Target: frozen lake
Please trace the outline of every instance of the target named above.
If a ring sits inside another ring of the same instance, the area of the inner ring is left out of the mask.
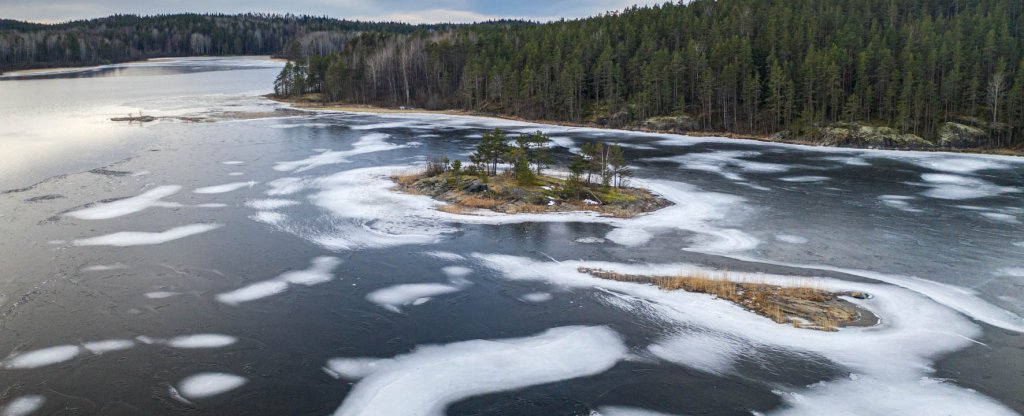
[[[257,58],[163,60],[0,81],[0,386],[0,405],[13,414],[217,414],[461,415],[832,414],[1019,414],[1024,405],[1024,158],[816,148],[731,140],[561,127],[472,117],[402,114],[292,113],[264,98],[282,63]],[[586,141],[620,142],[636,171],[635,185],[648,186],[677,205],[626,221],[582,214],[465,216],[443,213],[430,198],[392,193],[387,175],[409,171],[434,156],[464,159],[481,134],[496,127],[516,133],[542,130],[553,138],[552,154],[560,166]],[[710,296],[595,279],[576,271],[580,265],[637,274],[728,271],[731,277],[869,292],[873,298],[854,301],[882,318],[879,326],[828,333],[780,325]],[[142,125],[110,122],[109,118],[137,112],[166,118]]]

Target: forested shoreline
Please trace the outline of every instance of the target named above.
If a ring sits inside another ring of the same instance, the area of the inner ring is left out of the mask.
[[[306,57],[285,68],[274,87],[280,96],[319,92],[325,101],[435,109],[460,109],[525,118],[673,131],[709,131],[768,134],[840,145],[912,148],[1019,148],[1024,142],[1024,64],[1022,52],[1023,3],[1010,0],[696,0],[691,3],[632,8],[584,19],[533,25],[515,23],[472,25],[407,33],[366,33],[353,37],[340,52]]]
[[[55,24],[43,24],[0,19],[0,72],[19,69],[98,65],[161,57],[247,55],[271,55],[292,59],[313,55],[323,55],[342,50],[351,38],[363,32],[410,33],[414,31],[442,29],[451,25],[416,26],[402,23],[349,21],[324,17],[265,14],[180,14],[149,16],[121,15]]]

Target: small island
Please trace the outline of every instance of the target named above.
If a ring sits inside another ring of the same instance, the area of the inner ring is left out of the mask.
[[[668,276],[622,274],[606,270],[580,266],[577,271],[602,279],[634,283],[652,284],[665,291],[682,290],[689,292],[707,294],[733,303],[749,311],[770,319],[779,324],[788,324],[798,328],[832,332],[844,327],[863,327],[876,325],[879,321],[878,317],[869,311],[842,298],[869,299],[870,295],[857,291],[833,292],[811,284],[800,286],[781,286],[763,282],[734,282],[725,275],[717,278],[699,274]]]
[[[521,135],[512,140],[499,128],[485,134],[467,163],[446,158],[431,160],[423,170],[414,173],[392,176],[399,191],[430,196],[448,203],[438,209],[446,212],[460,214],[472,214],[482,209],[508,214],[589,211],[612,217],[629,218],[669,206],[671,202],[647,190],[628,186],[632,171],[628,166],[621,145],[598,142],[582,145],[581,154],[572,156],[567,167],[568,174],[560,177],[545,174],[543,170],[553,162],[548,150],[550,138],[539,132]]]

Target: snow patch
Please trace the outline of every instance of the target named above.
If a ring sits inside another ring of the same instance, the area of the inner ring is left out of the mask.
[[[608,370],[628,354],[620,336],[606,327],[559,327],[530,337],[495,340],[472,340],[443,345],[420,346],[410,353],[387,359],[336,358],[328,361],[326,368],[343,377],[359,379],[334,415],[443,415],[449,405],[465,398],[598,374]]]
[[[280,171],[293,171],[300,172],[323,166],[342,163],[348,163],[350,157],[363,154],[398,149],[406,146],[392,144],[385,141],[390,135],[382,133],[372,133],[362,136],[359,140],[352,144],[352,149],[344,151],[329,151],[317,154],[308,158],[294,161],[275,163],[274,170]],[[361,126],[354,126],[353,129],[357,129]]]
[[[240,387],[248,381],[244,378],[236,375],[225,373],[209,372],[196,374],[185,378],[179,384],[177,390],[184,397],[190,399],[201,399],[221,394]]]
[[[99,204],[86,208],[70,212],[65,215],[84,220],[94,220],[109,219],[139,212],[151,207],[180,207],[180,204],[162,201],[162,199],[175,194],[180,191],[181,187],[176,185],[155,187],[137,196]]]
[[[400,306],[412,305],[417,300],[455,292],[462,289],[458,286],[449,284],[431,283],[420,283],[418,284],[405,284],[397,285],[377,290],[370,293],[366,296],[366,299],[386,309],[396,312],[400,312]]]
[[[807,238],[800,236],[785,234],[778,234],[774,236],[777,241],[783,242],[791,244],[805,244],[809,241]]]
[[[173,228],[162,232],[120,232],[96,237],[73,240],[73,244],[77,246],[116,246],[121,247],[132,246],[153,245],[160,244],[213,230],[221,227],[223,224],[192,224]]]
[[[251,208],[264,211],[269,210],[273,210],[291,206],[299,205],[300,203],[297,201],[286,199],[263,199],[247,201],[245,205]]]
[[[46,400],[42,395],[26,395],[18,397],[7,404],[0,413],[0,416],[27,416],[35,412],[44,405]]]
[[[16,354],[10,357],[3,362],[3,367],[9,369],[27,369],[41,367],[64,362],[72,359],[80,353],[80,347],[73,345],[60,345]]]
[[[200,194],[218,194],[231,192],[248,187],[251,188],[259,183],[255,181],[249,181],[247,182],[237,182],[219,185],[198,188],[193,191],[193,193]]]
[[[196,334],[174,337],[167,341],[167,345],[174,348],[187,349],[212,348],[218,348],[234,344],[238,340],[234,337],[220,334]]]
[[[221,302],[229,305],[236,306],[241,303],[257,300],[278,294],[287,290],[290,285],[298,285],[311,286],[334,280],[333,272],[343,261],[335,257],[321,256],[311,260],[311,265],[308,269],[285,272],[273,279],[253,283],[232,291],[219,294],[215,298]]]
[[[111,340],[106,340],[87,342],[82,345],[84,348],[94,354],[99,355],[107,352],[130,349],[135,346],[135,342],[131,340],[119,339],[109,339]]]

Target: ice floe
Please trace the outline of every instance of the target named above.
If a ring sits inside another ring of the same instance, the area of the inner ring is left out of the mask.
[[[70,360],[80,354],[80,348],[75,345],[60,345],[31,351],[18,353],[10,357],[3,361],[3,367],[7,369],[25,369],[41,367],[56,364]]]
[[[80,270],[83,272],[108,271],[126,269],[128,266],[122,263],[113,263],[115,264],[103,265],[103,264],[84,267]]]
[[[219,185],[198,188],[192,191],[193,193],[200,194],[218,194],[231,192],[245,188],[251,188],[259,183],[255,181],[248,181],[246,182],[237,182]]]
[[[337,416],[360,415],[443,415],[447,406],[465,398],[496,392],[507,391],[602,373],[624,358],[627,350],[620,336],[608,327],[558,327],[529,337],[493,340],[471,340],[442,345],[421,346],[407,354],[388,359],[340,358],[329,360],[326,366],[328,372],[349,379],[359,379],[336,412]]]
[[[778,180],[789,182],[801,183],[820,182],[830,180],[830,178],[823,176],[794,176],[790,177],[782,177]]]
[[[801,236],[786,234],[778,234],[774,236],[777,241],[783,242],[791,244],[804,244],[808,242],[807,238]]]
[[[264,199],[247,201],[245,205],[251,208],[259,210],[273,210],[291,206],[299,205],[300,203],[297,201],[286,199],[275,199]]]
[[[922,212],[922,209],[913,208],[908,201],[915,199],[913,196],[895,195],[882,195],[877,198],[884,204],[892,208],[907,212]]]
[[[129,231],[116,233],[95,237],[79,239],[74,240],[73,244],[77,246],[116,246],[120,247],[131,246],[153,245],[160,244],[179,239],[207,232],[221,227],[223,224],[193,224],[172,228],[162,232],[135,232]]]
[[[84,348],[94,354],[99,355],[108,352],[130,349],[135,346],[135,342],[131,340],[121,339],[108,339],[110,340],[105,340],[86,342],[82,344]]]
[[[251,219],[255,221],[265,223],[271,225],[277,225],[281,223],[287,219],[286,215],[281,213],[269,211],[259,211],[249,217]]]
[[[959,200],[971,199],[995,196],[1006,193],[1020,192],[1018,188],[998,186],[982,179],[967,176],[933,173],[921,174],[924,185],[932,188],[922,193],[923,195],[938,199]]]
[[[438,251],[429,251],[421,253],[434,258],[451,261],[463,261],[467,259],[459,254],[450,252]]]
[[[326,256],[322,256],[312,259],[310,268],[286,272],[272,279],[252,283],[238,289],[216,295],[216,299],[223,303],[235,306],[239,304],[269,297],[286,291],[290,285],[298,285],[311,286],[327,282],[334,279],[333,271],[343,262],[338,258]]]
[[[238,339],[231,336],[219,334],[195,334],[175,337],[168,340],[167,345],[171,347],[183,349],[214,348],[218,348],[234,344]]]
[[[182,204],[163,201],[162,199],[175,194],[180,191],[181,187],[176,185],[170,185],[153,188],[139,195],[110,202],[97,204],[86,208],[70,212],[64,215],[80,219],[93,220],[110,219],[139,212],[151,207],[178,207]]]
[[[189,399],[201,399],[221,394],[238,388],[246,384],[247,380],[243,377],[227,373],[213,372],[194,374],[187,377],[180,382],[176,390],[183,397]]]
[[[323,166],[342,163],[348,163],[350,157],[362,154],[392,150],[404,147],[403,145],[397,145],[389,143],[385,140],[391,136],[383,133],[373,133],[362,136],[359,140],[352,144],[352,149],[343,151],[329,151],[317,154],[308,158],[294,161],[284,162],[278,162],[273,168],[278,171],[293,171],[300,172]]]
[[[601,406],[589,416],[674,416],[672,415],[638,408],[617,406]]]
[[[597,244],[604,243],[605,239],[598,237],[582,237],[575,240],[577,243],[586,244]]]
[[[979,214],[980,215],[994,221],[1007,223],[1016,224],[1020,223],[1016,216],[1010,214],[995,212],[984,212]]]
[[[181,294],[179,292],[163,291],[156,291],[152,292],[148,292],[143,295],[149,299],[164,299]]]
[[[765,173],[779,173],[789,171],[792,166],[781,164],[752,161],[746,159],[763,154],[757,151],[715,151],[703,153],[690,153],[677,156],[654,158],[649,160],[660,161],[668,161],[677,163],[681,168],[702,171],[719,174],[729,180],[740,181],[744,179],[737,171],[742,172]]]
[[[286,177],[282,178],[279,178],[272,181],[267,184],[271,189],[266,193],[271,196],[290,195],[299,192],[305,189],[308,181],[304,178],[294,177]]]
[[[242,165],[246,162],[233,160],[231,161],[226,161],[222,162],[222,164],[227,165]]]
[[[46,400],[43,396],[33,394],[18,397],[11,401],[0,410],[0,416],[27,416],[35,412],[44,405]]]
[[[431,283],[418,283],[414,284],[404,284],[392,286],[376,290],[367,295],[366,299],[386,309],[396,312],[400,312],[400,307],[412,305],[418,301],[420,302],[416,304],[421,304],[433,297],[454,292],[461,290],[460,286],[451,284]]]
[[[533,303],[540,303],[550,301],[553,297],[550,293],[546,292],[533,292],[521,296],[522,300]]]

